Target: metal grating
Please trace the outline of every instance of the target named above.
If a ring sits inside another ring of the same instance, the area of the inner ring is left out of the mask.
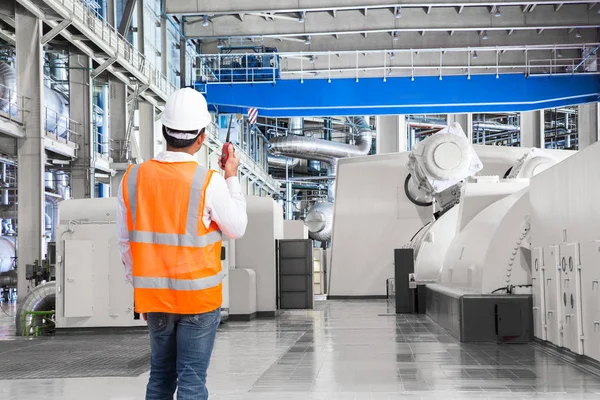
[[[111,335],[88,335],[45,338],[33,340],[10,340],[0,341],[0,376],[4,379],[36,379],[90,377],[132,377],[137,376],[149,370],[150,362],[150,347],[148,333],[143,334]]]

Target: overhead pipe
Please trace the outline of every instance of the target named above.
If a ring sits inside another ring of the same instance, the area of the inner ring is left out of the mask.
[[[15,270],[11,270],[4,272],[0,272],[0,288],[16,288],[17,286],[17,271]]]
[[[269,167],[277,169],[285,169],[288,167],[293,169],[299,165],[301,159],[295,158],[286,157],[271,155],[269,154],[267,159],[268,161]]]
[[[268,149],[270,154],[310,160],[316,160],[324,162],[328,164],[328,175],[336,176],[337,166],[337,160],[341,158],[361,156],[367,155],[371,149],[373,137],[373,132],[364,117],[348,117],[347,120],[353,127],[354,132],[355,144],[350,144],[335,142],[319,139],[313,137],[290,135],[271,138]],[[334,185],[330,185],[330,199],[334,200]]]

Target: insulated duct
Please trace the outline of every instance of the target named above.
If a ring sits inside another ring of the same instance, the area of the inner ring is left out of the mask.
[[[41,118],[45,121],[45,127],[48,132],[58,134],[59,137],[65,137],[70,125],[68,103],[64,96],[58,92],[49,88],[45,87],[44,94],[44,99],[45,109]],[[0,62],[0,111],[9,113],[13,116],[17,115],[18,107],[16,94],[17,88],[17,78],[15,69],[6,63]]]
[[[16,288],[17,286],[17,271],[15,270],[11,270],[9,271],[0,273],[0,288]]]
[[[333,227],[333,214],[334,208],[333,203],[325,202],[314,204],[310,209],[304,221],[309,230],[311,238],[318,241],[325,242],[330,241]]]
[[[5,272],[13,270],[15,260],[17,252],[17,238],[14,236],[0,236],[0,272]]]
[[[328,164],[328,175],[336,176],[336,169],[337,159],[341,158],[361,156],[367,155],[371,149],[373,136],[370,126],[363,117],[348,117],[346,121],[353,126],[355,144],[349,144],[329,141],[306,136],[301,136],[291,135],[276,137],[270,140],[268,150],[270,154],[310,160],[315,160],[322,161]],[[335,191],[332,189],[333,183],[330,188],[330,197],[332,201]]]
[[[370,152],[372,145],[373,133],[369,124],[364,117],[347,117],[347,122],[352,125],[354,133],[354,144],[339,143],[307,136],[290,135],[277,137],[270,140],[268,150],[270,154],[275,155],[310,160],[318,160],[328,164],[328,175],[336,177],[337,169],[337,160],[340,158],[364,156]],[[325,242],[331,239],[333,220],[333,203],[317,203],[309,210],[305,222],[309,229],[310,235],[313,239]],[[335,195],[335,181],[329,185],[329,199],[333,202]],[[290,125],[298,125],[295,123],[290,122]]]
[[[29,315],[24,318],[24,313],[27,311],[50,311],[55,310],[56,298],[56,281],[44,283],[32,289],[20,303],[17,309],[16,319],[16,335],[20,337],[23,333],[23,328],[33,325],[34,326],[42,326],[42,317]]]
[[[286,167],[292,168],[292,169],[299,165],[301,159],[295,158],[284,157],[280,156],[268,155],[268,161],[269,167],[280,169],[286,169]]]

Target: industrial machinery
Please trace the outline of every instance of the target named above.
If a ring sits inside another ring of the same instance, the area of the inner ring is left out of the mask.
[[[534,329],[535,337],[576,354],[600,361],[600,309],[598,305],[600,289],[600,226],[599,222],[600,210],[600,143],[595,143],[561,163],[533,177],[528,191],[532,207],[529,217],[532,267]]]
[[[344,158],[364,156],[368,154],[372,147],[373,133],[369,124],[364,117],[349,117],[346,122],[352,126],[354,140],[354,144],[342,143],[319,139],[310,136],[290,135],[275,137],[270,140],[268,150],[271,155],[290,157],[294,159],[319,160],[327,164],[328,176],[335,178],[328,188],[328,202],[318,202],[309,209],[305,220],[312,239],[325,243],[331,240],[333,221],[333,203],[335,199],[336,189],[335,179],[338,160]],[[286,197],[291,197],[291,186]]]
[[[146,326],[145,321],[134,310],[133,288],[126,280],[119,249],[115,225],[117,212],[117,197],[62,201],[59,205],[60,222],[56,231],[56,281],[46,283],[37,287],[25,298],[24,303],[31,306],[18,313],[18,321],[26,312],[56,310],[55,316],[56,329],[62,329],[129,328]],[[222,308],[222,320],[227,318],[229,305],[228,280],[224,279],[223,284],[224,302]],[[229,253],[226,248],[223,252],[222,262],[225,270],[229,269]],[[29,316],[23,320],[30,327],[33,316]],[[18,335],[23,327],[19,324],[17,331]]]
[[[329,296],[385,296],[386,280],[394,276],[395,251],[410,251],[411,287],[426,291],[427,313],[458,338],[465,341],[507,340],[518,341],[531,339],[531,272],[529,183],[533,177],[575,153],[571,151],[545,150],[471,145],[459,126],[454,124],[417,144],[412,152],[369,157],[356,160],[340,160],[338,167],[338,189],[333,230],[332,261],[329,288]],[[350,233],[352,227],[379,234],[358,236]],[[410,290],[406,275],[406,288],[396,280],[396,293]],[[380,176],[383,167],[386,171],[385,180]],[[391,180],[397,181],[397,188],[390,184]],[[521,315],[511,320],[507,315]]]

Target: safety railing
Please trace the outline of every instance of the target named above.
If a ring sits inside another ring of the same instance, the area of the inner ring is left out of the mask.
[[[132,149],[131,148],[131,142],[128,140],[119,140],[112,140],[113,147],[111,150],[111,157],[115,163],[126,163],[130,162]]]
[[[59,142],[67,144],[71,143],[75,140],[74,136],[80,135],[80,130],[81,124],[50,108],[44,107],[44,113],[43,117],[44,129],[46,136]]]
[[[94,141],[95,150],[98,156],[107,161],[110,160],[113,149],[113,140],[107,135],[102,133],[96,132],[95,137],[95,143]]]
[[[196,82],[224,83],[246,82],[257,83],[271,83],[280,78],[280,71],[278,54],[274,53],[243,53],[241,54],[221,54],[199,55],[200,67],[196,69]]]
[[[488,74],[519,73],[529,75],[598,73],[597,69],[593,68],[599,43],[580,43],[576,44],[520,46],[502,46],[424,49],[407,49],[340,51],[235,54],[221,54],[201,56],[202,66],[197,73],[198,79],[209,84],[258,83],[255,71],[257,67],[252,63],[260,61],[262,70],[260,77],[265,82],[272,82],[278,79],[320,79],[380,77],[384,79],[394,76],[405,76],[413,78],[417,76],[438,76],[441,80],[444,76]],[[264,67],[266,58],[277,60],[272,66]],[[582,68],[586,65],[592,65],[592,68]]]
[[[240,167],[255,177],[254,181],[259,181],[269,188],[271,192],[278,192],[279,190],[280,184],[275,180],[255,161],[244,151],[239,146],[235,145],[236,150],[240,158]],[[219,140],[218,127],[213,122],[206,128],[207,138],[207,145],[211,147],[215,151],[220,153],[222,148],[223,143]]]
[[[56,8],[56,6],[61,6],[68,12],[73,23],[78,22],[84,30],[82,32],[92,34],[87,36],[99,45],[101,43],[113,52],[112,56],[116,57],[121,64],[128,64],[132,70],[140,73],[147,79],[147,83],[157,90],[161,91],[165,98],[169,96],[177,88],[169,83],[167,77],[151,63],[147,60],[145,56],[129,43],[126,38],[119,33],[117,29],[98,16],[95,10],[89,8],[79,0],[44,0],[47,4]]]
[[[27,112],[25,106],[26,98],[20,95],[14,90],[4,85],[0,85],[0,117],[11,122],[14,122],[21,125],[24,123],[24,118]]]

